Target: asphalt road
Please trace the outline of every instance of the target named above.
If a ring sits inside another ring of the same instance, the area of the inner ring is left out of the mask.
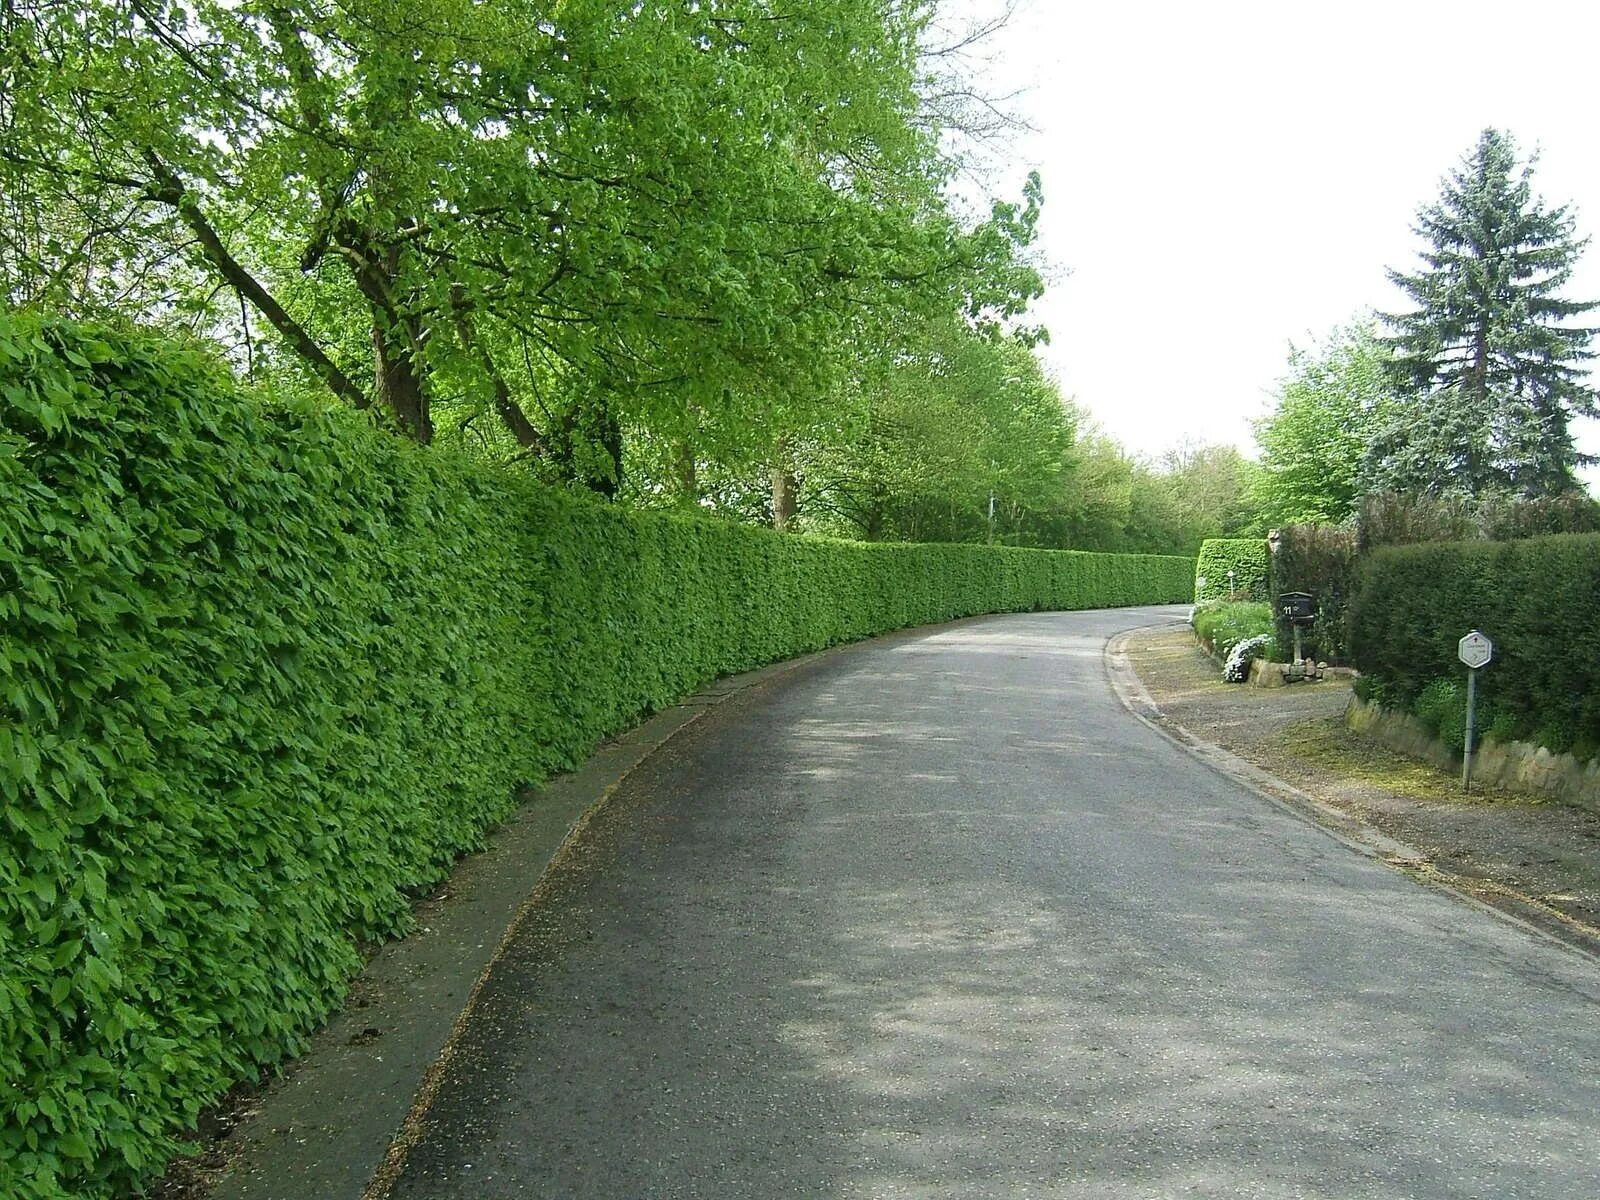
[[[1109,688],[1101,651],[1107,635],[1172,614],[1171,609],[997,617],[841,651],[717,708],[637,769],[554,872],[487,984],[393,1195],[401,1200],[692,1197],[968,1197],[1589,1200],[1600,1196],[1600,969],[1590,960],[1394,872],[1197,762],[1125,712]]]

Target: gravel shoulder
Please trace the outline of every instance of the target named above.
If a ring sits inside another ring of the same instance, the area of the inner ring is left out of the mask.
[[[1395,864],[1510,911],[1591,950],[1600,950],[1600,814],[1533,796],[1501,791],[1462,796],[1457,778],[1423,762],[1407,758],[1345,727],[1343,715],[1351,694],[1349,682],[1340,678],[1270,690],[1224,683],[1215,662],[1197,645],[1188,627],[1139,630],[1128,636],[1122,650],[1159,712],[1159,723],[1178,727],[1197,740],[1214,744],[1290,783],[1316,801],[1416,849],[1416,858]]]

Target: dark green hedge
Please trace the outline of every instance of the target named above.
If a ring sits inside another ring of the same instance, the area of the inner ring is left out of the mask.
[[[1383,704],[1412,708],[1435,680],[1465,680],[1465,669],[1457,660],[1457,641],[1474,627],[1494,642],[1494,661],[1479,674],[1485,709],[1481,727],[1589,757],[1600,741],[1600,534],[1573,534],[1504,542],[1463,542],[1380,548],[1365,558],[1350,618],[1354,662],[1363,675],[1362,691]]]
[[[1268,545],[1264,539],[1208,539],[1202,542],[1195,565],[1193,600],[1196,604],[1219,600],[1268,601],[1269,569]],[[1228,573],[1230,569],[1236,573],[1231,593]]]
[[[1349,607],[1354,592],[1357,562],[1356,534],[1347,527],[1305,524],[1287,526],[1277,531],[1277,546],[1271,557],[1271,599],[1288,592],[1305,592],[1315,597],[1317,608],[1316,620],[1302,631],[1302,648],[1308,657],[1343,665],[1350,662]],[[1276,619],[1277,643],[1288,658],[1294,645],[1293,626],[1279,615]]]
[[[716,676],[884,630],[981,612],[1177,601],[1189,592],[1189,560],[950,546],[867,545],[799,539],[714,521],[648,516],[589,503],[377,432],[356,415],[244,396],[212,361],[147,337],[0,314],[0,973],[0,1196],[25,1200],[112,1196],[159,1168],[199,1110],[233,1082],[282,1059],[340,1002],[363,943],[405,930],[411,899],[510,809],[517,788],[579,761],[597,740]]]

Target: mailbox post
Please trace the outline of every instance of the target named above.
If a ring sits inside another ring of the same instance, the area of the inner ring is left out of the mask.
[[[1278,595],[1278,612],[1281,617],[1289,621],[1293,627],[1294,645],[1294,661],[1287,676],[1291,679],[1301,679],[1305,677],[1304,658],[1302,647],[1302,629],[1314,622],[1316,615],[1316,601],[1312,595],[1304,592],[1291,592]]]
[[[1492,660],[1493,645],[1490,639],[1478,630],[1472,630],[1458,642],[1458,658],[1468,669],[1468,683],[1464,746],[1462,785],[1464,792],[1470,793],[1471,772],[1473,755],[1475,726],[1476,679],[1479,670]]]

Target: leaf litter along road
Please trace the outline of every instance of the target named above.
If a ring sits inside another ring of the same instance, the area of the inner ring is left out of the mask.
[[[1172,610],[1002,616],[832,654],[719,708],[644,763],[596,817],[490,975],[391,1191],[396,1198],[505,1197],[1373,1197],[1572,1197],[1600,1194],[1600,1162],[1593,1152],[1600,1101],[1600,972],[1591,960],[1392,871],[1197,761],[1123,710],[1109,689],[1101,651],[1108,635],[1172,614]]]

